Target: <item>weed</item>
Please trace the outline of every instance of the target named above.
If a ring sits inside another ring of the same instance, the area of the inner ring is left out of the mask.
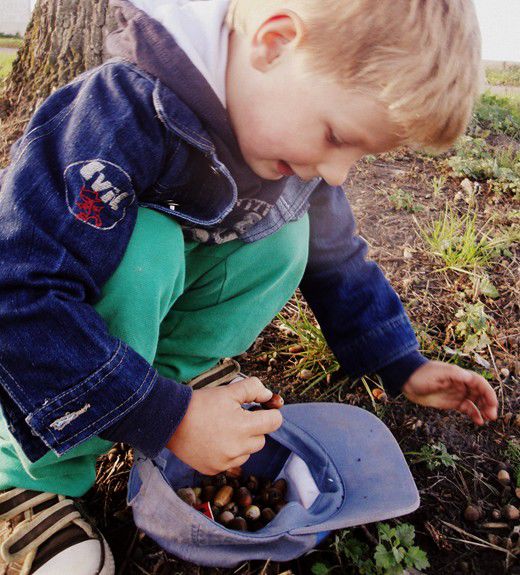
[[[438,198],[447,180],[445,176],[439,176],[437,177],[433,177],[432,181],[433,191],[433,196],[434,198]]]
[[[396,210],[404,210],[411,213],[421,211],[425,209],[421,204],[417,204],[412,194],[400,188],[399,188],[392,192],[388,194],[388,197],[391,202]]]
[[[454,468],[456,467],[456,463],[460,458],[456,455],[449,454],[446,447],[441,441],[432,445],[424,445],[419,452],[406,452],[405,455],[410,455],[414,456],[411,462],[415,464],[420,463],[426,463],[428,469],[432,471],[442,467],[449,467]]]
[[[511,464],[513,469],[514,478],[516,486],[520,488],[520,441],[516,440],[510,440],[505,451],[505,455]]]
[[[474,111],[472,124],[469,129],[470,133],[475,133],[482,130],[488,130],[494,133],[501,133],[516,139],[520,138],[520,98],[510,97],[498,96],[486,90],[481,96]]]
[[[485,266],[496,253],[490,245],[488,235],[477,232],[476,221],[477,213],[468,213],[462,218],[447,206],[443,216],[439,219],[423,226],[418,226],[422,238],[436,256],[440,257],[444,261],[446,268],[458,271],[465,270],[473,270],[478,267]]]
[[[302,392],[303,393],[327,378],[327,376],[339,370],[339,363],[330,349],[320,328],[306,313],[299,299],[296,297],[297,314],[296,318],[289,320],[278,313],[277,319],[296,336],[301,349],[297,351],[289,351],[293,344],[287,345],[277,349],[278,353],[294,358],[293,364],[286,370],[284,375],[288,377],[298,377],[305,370],[314,374],[304,382],[308,385]]]
[[[482,182],[487,182],[492,192],[497,193],[510,193],[515,197],[520,196],[520,152],[511,147],[501,148],[494,148],[488,145],[485,139],[476,137],[464,136],[457,142],[455,148],[456,154],[446,161],[456,176],[463,177]]]
[[[459,309],[455,316],[459,320],[455,327],[455,333],[464,340],[462,348],[465,353],[477,352],[483,349],[491,343],[488,333],[492,332],[492,328],[489,323],[490,317],[484,312],[484,304],[479,302],[475,303],[467,303],[463,309]]]
[[[365,543],[352,536],[349,530],[344,531],[336,535],[334,546],[339,561],[346,560],[351,573],[362,575],[402,575],[406,569],[426,569],[429,565],[426,553],[414,544],[415,530],[412,525],[405,523],[400,524],[393,528],[385,523],[379,523],[377,527],[378,531],[378,544],[372,558],[369,546]],[[328,575],[337,567],[329,567],[322,563],[316,563],[312,569],[313,575]],[[342,566],[342,573],[346,573]]]

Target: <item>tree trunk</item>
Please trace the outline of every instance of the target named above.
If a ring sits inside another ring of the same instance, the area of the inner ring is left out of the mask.
[[[19,134],[25,123],[37,105],[55,89],[63,85],[85,70],[100,64],[103,60],[103,38],[111,28],[112,20],[107,11],[108,0],[38,0],[25,35],[25,40],[6,82],[0,103],[0,118],[2,122],[2,138],[0,144],[0,158],[4,159],[6,146]]]

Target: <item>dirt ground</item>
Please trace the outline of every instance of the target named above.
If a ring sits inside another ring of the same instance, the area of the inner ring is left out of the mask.
[[[428,573],[489,575],[520,572],[520,567],[509,550],[518,541],[519,521],[496,520],[496,513],[507,503],[519,504],[512,485],[503,486],[496,477],[501,468],[512,470],[503,453],[508,441],[520,438],[518,414],[520,404],[518,348],[518,254],[518,250],[510,257],[498,258],[488,272],[500,294],[498,299],[485,299],[495,324],[492,344],[480,355],[487,366],[485,370],[470,358],[459,358],[461,365],[486,373],[500,398],[499,421],[479,429],[463,416],[420,408],[403,399],[376,401],[361,382],[337,381],[323,382],[302,394],[304,382],[284,374],[298,359],[279,351],[297,342],[276,319],[260,336],[253,349],[240,358],[244,371],[259,376],[274,388],[280,389],[287,402],[338,401],[360,406],[375,412],[391,429],[404,452],[417,452],[425,445],[443,443],[449,453],[460,458],[460,465],[429,470],[425,463],[411,463],[411,469],[421,495],[421,506],[415,513],[400,519],[415,525],[417,544],[427,552],[431,566]],[[432,193],[432,179],[444,171],[442,160],[403,152],[362,163],[352,174],[346,190],[358,220],[359,232],[370,243],[370,257],[377,260],[400,295],[420,336],[425,353],[432,359],[454,360],[447,350],[458,347],[453,331],[454,316],[462,294],[471,289],[468,276],[439,270],[442,266],[425,248],[417,226],[442,213],[446,202],[464,212],[467,208],[460,196],[460,180],[447,176],[442,192]],[[119,573],[202,574],[226,573],[277,574],[281,573],[308,574],[316,562],[325,561],[336,568],[335,572],[345,572],[335,559],[331,536],[311,555],[287,564],[252,562],[233,570],[199,568],[168,556],[134,527],[124,501],[125,483],[131,454],[119,445],[100,462],[98,483],[86,499],[88,509],[93,513],[115,551]],[[483,223],[492,214],[505,223],[515,208],[506,200],[493,198],[483,191],[478,200]],[[409,211],[395,208],[388,195],[395,189],[404,189],[413,195],[415,208]],[[483,513],[477,522],[469,522],[463,518],[468,503],[478,505]],[[376,529],[370,525],[355,531],[356,536],[371,542]],[[295,317],[296,309],[293,301],[283,312],[287,318]],[[366,380],[370,389],[375,387],[375,380]]]
[[[455,362],[484,374],[496,389],[500,403],[498,421],[479,429],[462,416],[423,409],[400,398],[391,401],[383,396],[376,399],[377,380],[369,377],[361,381],[341,380],[337,373],[308,389],[308,382],[287,373],[302,357],[287,351],[289,345],[300,343],[277,319],[263,331],[252,349],[240,359],[244,372],[255,375],[282,393],[287,403],[318,401],[335,401],[360,406],[378,415],[394,434],[404,453],[418,452],[425,446],[444,444],[448,453],[459,458],[453,467],[442,465],[430,469],[425,462],[416,463],[413,455],[406,456],[421,496],[421,508],[400,520],[413,524],[416,530],[416,544],[427,552],[431,566],[426,573],[453,575],[520,575],[518,557],[519,521],[504,520],[499,511],[507,504],[520,505],[514,484],[503,485],[496,476],[500,470],[514,471],[504,452],[510,440],[520,441],[519,336],[520,283],[518,243],[510,246],[507,254],[496,255],[487,267],[488,276],[498,293],[496,297],[478,296],[490,317],[490,343],[477,354],[453,354],[462,347],[455,317],[464,302],[476,300],[471,274],[447,270],[426,246],[419,230],[444,212],[446,204],[462,216],[478,207],[478,228],[511,229],[518,225],[519,204],[509,196],[492,194],[485,184],[477,188],[469,204],[467,195],[461,192],[461,179],[452,177],[443,159],[402,151],[360,163],[353,171],[345,189],[357,218],[359,233],[369,242],[370,256],[378,262],[403,300],[418,334],[423,352],[430,358]],[[267,575],[280,574],[308,575],[317,561],[330,565],[330,573],[354,573],[339,562],[332,535],[311,554],[291,563],[251,562],[230,570],[200,568],[167,555],[156,544],[137,530],[125,501],[127,478],[132,459],[132,451],[119,444],[99,461],[97,485],[84,498],[83,505],[105,535],[114,552],[118,574],[205,575],[227,573]],[[0,167],[6,164],[8,147],[28,118],[20,118],[16,125],[0,128]],[[352,531],[354,535],[374,547],[375,525],[369,525]],[[467,521],[463,514],[470,503],[479,507],[482,515],[475,521]],[[287,320],[296,320],[299,312],[293,300],[282,313]],[[434,178],[443,177],[441,187],[434,187]],[[404,197],[413,200],[404,207],[398,201]]]

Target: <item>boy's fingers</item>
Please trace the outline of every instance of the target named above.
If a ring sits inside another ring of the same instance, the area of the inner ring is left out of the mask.
[[[255,402],[262,403],[271,399],[273,392],[266,388],[258,378],[254,377],[249,377],[229,385],[228,388],[233,391],[237,400],[242,404]]]
[[[477,425],[483,425],[484,421],[480,412],[477,406],[473,402],[466,398],[461,404],[457,410],[465,414]]]
[[[470,399],[478,404],[486,417],[493,420],[497,418],[498,399],[494,390],[490,384],[481,376],[475,373],[471,373],[472,377],[467,383],[467,385],[470,391]]]
[[[281,412],[277,409],[267,409],[269,410],[245,411],[245,415],[248,417],[249,425],[249,433],[256,436],[268,434],[274,432],[282,425],[283,419]]]

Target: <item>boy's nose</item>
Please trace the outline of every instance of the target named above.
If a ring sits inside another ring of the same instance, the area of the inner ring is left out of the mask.
[[[340,150],[336,153],[317,166],[318,173],[330,186],[340,186],[345,182],[352,167],[357,161],[363,157],[363,153],[359,150],[353,148],[346,150]]]
[[[346,166],[344,161],[342,164],[322,164],[318,166],[318,171],[320,176],[331,186],[340,186],[344,183],[347,178],[349,172],[354,163],[355,162],[350,161]]]

